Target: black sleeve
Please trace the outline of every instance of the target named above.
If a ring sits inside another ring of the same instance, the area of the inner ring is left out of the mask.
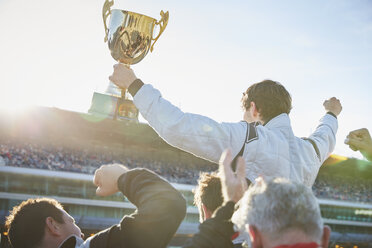
[[[128,90],[130,94],[134,97],[139,90],[144,84],[140,79],[136,79],[129,87]]]
[[[90,243],[90,248],[117,248],[124,247],[128,248],[151,247],[155,248],[165,247],[173,236],[185,215],[186,211],[186,202],[182,195],[167,182],[154,173],[145,169],[134,169],[122,174],[118,180],[118,187],[123,194],[137,207],[137,210],[132,214],[123,218],[120,223],[95,235]]]
[[[231,238],[234,233],[233,226],[232,222],[230,220],[232,215],[234,211],[234,202],[229,202],[217,210],[212,218],[208,219],[202,223],[199,227],[199,232],[193,236],[192,240],[186,245],[182,248],[207,248],[211,247],[216,248],[226,248],[233,247],[233,244]]]
[[[337,117],[334,113],[329,111],[330,112],[325,113],[328,114],[332,116],[337,119]]]

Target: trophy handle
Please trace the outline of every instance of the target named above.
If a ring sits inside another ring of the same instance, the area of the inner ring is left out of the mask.
[[[109,31],[107,27],[106,20],[107,22],[107,18],[111,13],[111,7],[113,6],[114,2],[113,0],[105,0],[105,2],[103,6],[102,12],[103,22],[104,22],[105,34],[104,42],[107,42],[108,38],[108,33]]]
[[[151,53],[153,50],[154,44],[156,43],[158,39],[165,29],[168,23],[169,16],[169,12],[168,10],[165,14],[163,10],[160,13],[161,17],[160,21],[157,21],[154,26],[153,29],[154,31],[155,25],[160,25],[160,30],[156,38],[152,38],[153,42],[154,41],[150,49]]]

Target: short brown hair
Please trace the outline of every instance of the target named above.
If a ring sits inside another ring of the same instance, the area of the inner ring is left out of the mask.
[[[64,223],[62,208],[61,204],[56,200],[48,198],[40,198],[36,199],[28,199],[27,201],[23,201],[20,205],[14,207],[9,216],[7,216],[5,225],[8,233],[8,238],[13,248],[34,247],[39,245],[44,235],[46,218],[51,217],[59,223]]]
[[[213,213],[218,207],[222,205],[223,199],[221,188],[221,182],[216,172],[209,173],[203,172],[199,175],[198,185],[194,192],[194,204],[199,207],[199,211],[202,204],[206,206]]]
[[[289,93],[284,86],[277,82],[270,80],[264,80],[264,81],[256,83],[252,85],[244,92],[241,100],[244,109],[249,110],[251,102],[254,102],[261,117],[264,122],[266,122],[279,115],[283,113],[289,114],[291,110],[292,106],[292,99]]]

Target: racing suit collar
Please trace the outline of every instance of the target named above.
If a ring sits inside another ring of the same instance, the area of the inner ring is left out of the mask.
[[[289,127],[291,126],[290,121],[288,114],[284,113],[281,114],[271,119],[262,125],[269,128],[287,127]]]

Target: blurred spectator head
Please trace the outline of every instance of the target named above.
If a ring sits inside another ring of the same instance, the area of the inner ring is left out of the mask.
[[[199,211],[199,215],[200,223],[211,217],[213,213],[218,207],[222,205],[223,201],[223,198],[221,190],[221,182],[219,177],[218,177],[216,172],[208,173],[204,172],[200,174],[198,184],[194,191],[194,204],[198,207]]]
[[[8,232],[8,237],[10,242],[14,248],[23,248],[27,247],[31,248],[36,247],[56,247],[68,237],[72,235],[81,236],[81,230],[76,225],[73,218],[64,210],[60,203],[53,199],[47,198],[40,198],[38,199],[29,199],[14,207],[9,216],[7,216],[5,225]]]
[[[291,245],[301,243],[312,243],[316,247],[328,247],[330,232],[329,227],[323,225],[319,205],[310,188],[298,183],[293,183],[285,179],[279,178],[266,182],[260,177],[257,182],[247,190],[239,204],[239,208],[234,214],[232,220],[240,229],[243,232],[248,232],[251,242],[253,248],[260,247],[275,247],[281,245]]]

